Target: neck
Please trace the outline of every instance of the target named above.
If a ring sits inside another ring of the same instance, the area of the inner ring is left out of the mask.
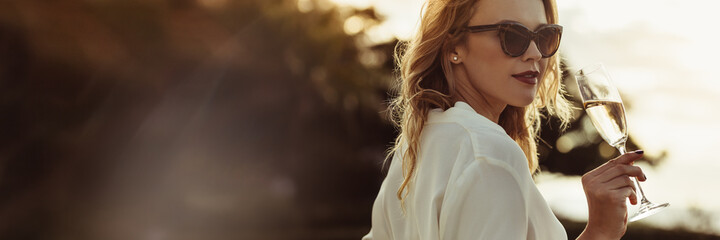
[[[462,101],[466,103],[472,107],[477,113],[487,118],[497,124],[499,124],[499,118],[501,114],[507,105],[500,103],[494,103],[489,99],[478,93],[473,94],[463,93],[463,90],[459,90],[456,101]]]
[[[454,96],[454,101],[463,101],[472,107],[476,112],[497,124],[499,124],[499,119],[500,115],[506,107],[507,104],[499,100],[481,92],[481,91],[473,86],[473,84],[467,74],[464,64],[453,64],[452,68],[454,73],[454,78],[455,84],[454,91],[450,94]]]

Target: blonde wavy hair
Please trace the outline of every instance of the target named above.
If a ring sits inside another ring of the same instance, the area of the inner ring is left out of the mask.
[[[404,180],[396,193],[403,206],[415,171],[420,137],[429,112],[433,108],[449,109],[452,105],[455,90],[454,77],[448,55],[457,44],[465,43],[466,32],[461,30],[467,25],[473,14],[474,6],[478,0],[430,0],[425,5],[418,31],[411,41],[398,44],[395,50],[395,62],[400,74],[396,88],[398,92],[396,97],[391,101],[389,108],[394,124],[400,128],[400,132],[388,154],[386,160],[401,150],[403,142],[407,143],[407,147],[403,153],[402,164]],[[561,75],[559,53],[549,58],[546,71],[540,82],[535,100],[529,106],[521,107],[507,106],[499,118],[499,125],[503,127],[509,136],[519,145],[526,155],[530,173],[536,173],[538,166],[537,143],[541,117],[540,110],[544,108],[549,115],[556,115],[565,127],[571,118],[571,104],[563,97],[565,93],[561,84]],[[557,10],[555,0],[543,0],[547,22],[553,24],[558,22]]]

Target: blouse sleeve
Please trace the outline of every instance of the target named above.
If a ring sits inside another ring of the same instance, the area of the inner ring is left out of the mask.
[[[455,239],[459,240],[472,239],[527,239],[528,217],[525,198],[517,174],[507,163],[491,159],[477,158],[469,164],[455,180],[448,182],[447,191],[440,215],[439,232],[441,239]]]

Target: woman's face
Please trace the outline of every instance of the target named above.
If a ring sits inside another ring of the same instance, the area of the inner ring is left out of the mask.
[[[539,83],[547,65],[547,58],[543,58],[533,40],[524,54],[518,57],[510,57],[503,52],[497,30],[484,32],[468,33],[465,44],[460,44],[456,47],[454,53],[460,58],[452,65],[457,81],[457,87],[462,99],[473,101],[481,101],[483,105],[488,104],[493,108],[499,105],[503,108],[507,105],[520,107],[530,105],[534,99]],[[547,22],[542,1],[538,0],[481,0],[474,5],[475,11],[469,22],[468,26],[496,24],[503,22],[518,22],[533,31]]]

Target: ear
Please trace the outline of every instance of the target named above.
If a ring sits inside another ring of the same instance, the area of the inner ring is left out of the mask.
[[[458,52],[453,49],[454,50],[451,50],[449,54],[448,59],[450,59],[450,62],[454,64],[460,64],[462,61],[462,59],[458,53]]]
[[[465,53],[467,52],[463,44],[460,43],[460,41],[455,40],[452,35],[448,34],[447,38],[445,43],[447,46],[448,51],[447,52],[448,56],[447,56],[451,63],[455,64],[459,64],[463,62],[463,59],[466,54]]]

